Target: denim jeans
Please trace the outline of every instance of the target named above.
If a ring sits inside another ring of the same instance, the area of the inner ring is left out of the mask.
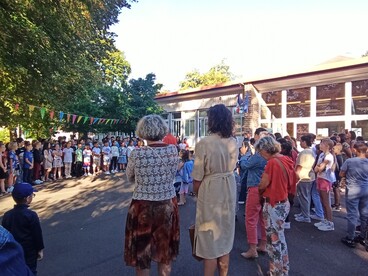
[[[347,220],[347,233],[349,239],[353,239],[355,235],[355,231],[358,220],[360,217],[361,227],[361,236],[366,239],[367,232],[368,210],[368,186],[358,186],[346,185],[346,198]]]
[[[300,205],[300,209],[302,214],[304,218],[309,218],[310,216],[311,195],[312,185],[313,185],[313,181],[304,181],[306,182],[299,181],[297,185],[297,196],[299,200]]]
[[[318,191],[317,190],[317,186],[316,181],[313,181],[311,194],[312,200],[314,204],[315,210],[315,214],[319,217],[324,218],[324,213],[321,202],[320,196]]]

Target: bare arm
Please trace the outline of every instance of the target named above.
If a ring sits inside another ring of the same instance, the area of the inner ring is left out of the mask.
[[[193,192],[196,194],[198,194],[199,188],[201,184],[202,181],[194,180],[193,181]]]

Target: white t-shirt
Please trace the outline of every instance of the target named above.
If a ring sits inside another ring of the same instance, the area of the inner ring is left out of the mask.
[[[64,162],[69,163],[73,162],[72,161],[72,155],[74,151],[73,148],[64,148],[63,150]]]
[[[333,171],[331,170],[333,166],[334,162],[334,157],[331,153],[327,153],[326,157],[324,153],[321,153],[317,162],[317,165],[319,165],[323,162],[327,160],[328,162],[326,165],[325,170],[321,172],[317,173],[317,177],[325,179],[333,183],[334,182],[336,181],[335,175]]]
[[[119,155],[119,148],[118,147],[114,145],[114,146],[111,147],[111,153],[113,157],[118,157]]]

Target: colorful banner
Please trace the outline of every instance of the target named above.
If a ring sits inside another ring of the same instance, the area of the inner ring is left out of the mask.
[[[41,107],[33,105],[28,105],[29,111],[31,115],[35,109],[35,108],[40,109],[41,118],[44,119],[47,111],[48,115],[49,113],[49,117],[52,121],[53,120],[55,116],[55,112],[59,112],[59,119],[60,123],[64,118],[64,115],[66,114],[66,122],[71,122],[72,124],[79,123],[81,122],[82,118],[84,118],[83,123],[84,125],[89,119],[90,125],[95,124],[121,124],[123,123],[123,119],[109,118],[97,118],[89,116],[78,115],[78,114],[65,113],[63,111],[58,111],[50,110],[45,107]],[[15,104],[14,105],[14,112],[19,110],[21,104],[17,103]]]
[[[64,114],[64,112],[60,111],[59,113],[59,117],[60,123],[62,121]]]
[[[44,119],[45,114],[46,110],[46,108],[42,107],[40,110],[42,120],[43,119]]]

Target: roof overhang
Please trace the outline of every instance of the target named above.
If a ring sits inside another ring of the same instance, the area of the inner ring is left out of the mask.
[[[158,103],[168,103],[178,101],[185,101],[189,100],[216,97],[224,95],[237,94],[244,91],[244,85],[253,85],[257,91],[261,93],[279,90],[298,88],[353,81],[368,79],[368,57],[363,57],[363,58],[348,60],[346,61],[320,65],[308,70],[264,78],[257,78],[249,80],[229,82],[212,86],[204,87],[188,90],[168,93],[159,95],[155,98]]]

